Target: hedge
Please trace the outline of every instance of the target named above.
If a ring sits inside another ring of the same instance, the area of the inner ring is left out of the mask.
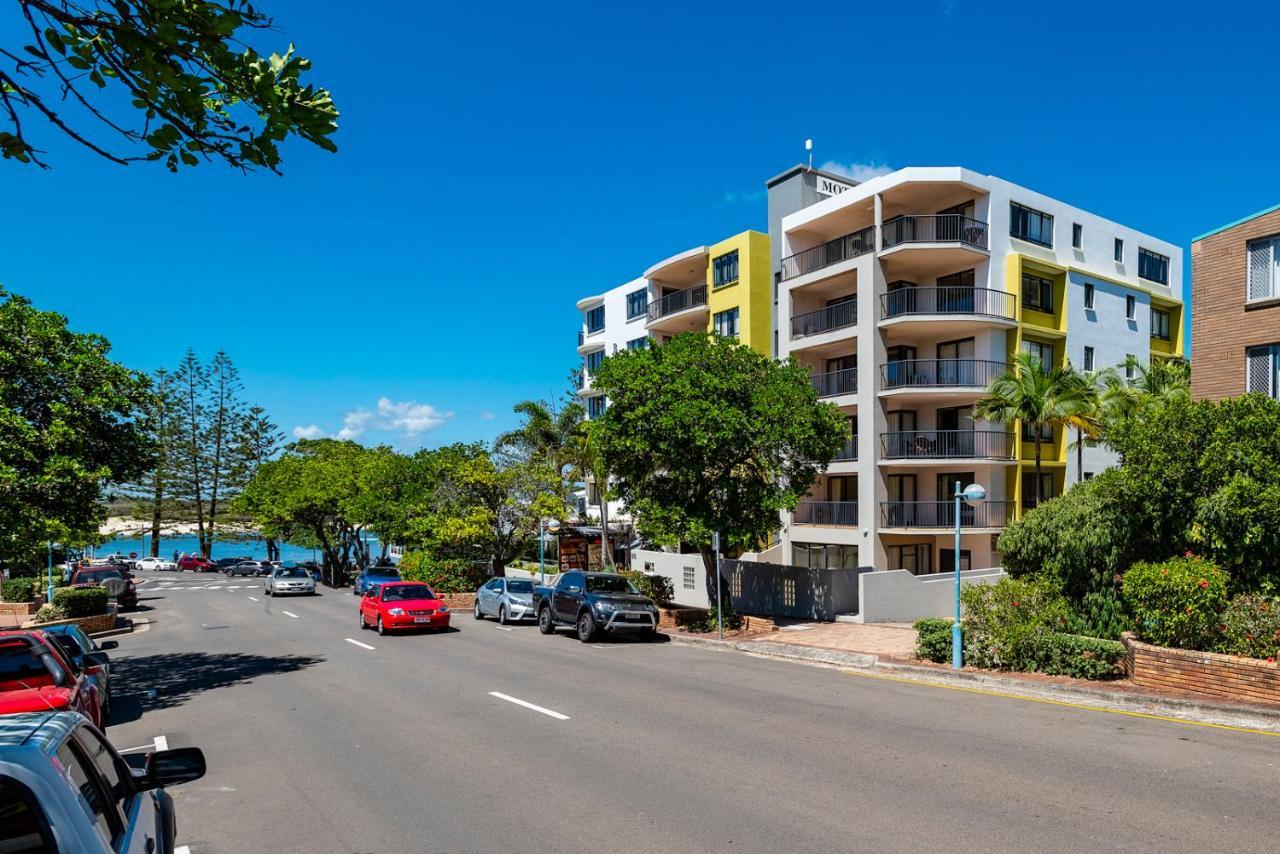
[[[401,578],[407,581],[425,581],[437,594],[473,593],[491,577],[485,566],[462,559],[437,559],[424,552],[410,552],[403,557],[398,567]]]
[[[32,578],[16,578],[0,582],[0,600],[5,602],[26,603],[35,602],[36,580]]]
[[[1120,665],[1126,650],[1121,642],[1058,632],[1038,636],[1032,644],[1028,669],[1052,675],[1060,675],[1083,679],[1102,680],[1117,678],[1121,673]]]
[[[1141,639],[1155,645],[1197,650],[1210,649],[1219,634],[1220,615],[1227,605],[1227,574],[1210,561],[1189,554],[1159,563],[1137,562],[1124,573],[1121,587],[1124,600],[1134,618],[1137,632]]]
[[[93,616],[108,613],[108,595],[104,587],[88,587],[86,588],[63,588],[55,591],[53,604],[63,608],[69,618]]]
[[[636,570],[628,570],[617,573],[628,579],[637,589],[640,593],[660,604],[669,603],[674,600],[675,592],[671,580],[665,576],[659,575],[652,575]]]
[[[953,620],[941,618],[925,618],[917,621],[914,625],[917,635],[916,653],[919,658],[938,663],[947,663],[951,661],[952,651],[952,632]]]

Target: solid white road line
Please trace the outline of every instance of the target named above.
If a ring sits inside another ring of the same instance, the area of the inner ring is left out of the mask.
[[[147,751],[154,750],[154,743],[125,749],[117,751],[122,754],[143,751]]]
[[[220,588],[224,585],[209,585],[204,589],[222,589]]]
[[[225,588],[228,590],[236,590],[240,589],[240,585],[230,585]]]
[[[283,614],[292,618],[298,619],[298,615],[288,611],[282,611]]]
[[[367,650],[374,650],[375,647],[357,640],[350,638],[345,638],[344,640],[349,643]]]
[[[554,711],[496,691],[491,691],[489,695],[540,713],[558,720],[569,720],[569,716]]]
[[[509,632],[513,631],[513,629],[509,627],[498,626],[494,626],[494,628],[505,631]]]
[[[168,750],[169,748],[166,736],[160,735],[155,737],[153,741],[155,751],[161,751]]]
[[[175,847],[173,854],[190,854],[190,850],[189,846],[184,845]]]
[[[257,598],[252,596],[248,596],[247,598],[254,602],[261,601]]]

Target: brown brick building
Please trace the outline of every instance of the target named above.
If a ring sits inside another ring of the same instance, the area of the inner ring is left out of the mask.
[[[1280,205],[1199,236],[1192,242],[1192,390],[1194,398],[1216,400],[1258,390],[1280,400]]]

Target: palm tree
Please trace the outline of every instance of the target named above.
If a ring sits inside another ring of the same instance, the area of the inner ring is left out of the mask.
[[[570,447],[583,422],[585,413],[583,406],[575,401],[567,403],[561,408],[545,401],[526,400],[516,404],[512,411],[525,417],[522,426],[499,435],[493,444],[498,454],[517,457],[523,461],[544,462],[554,467],[563,482],[568,468],[573,464]]]
[[[566,459],[571,465],[570,475],[574,482],[585,482],[590,481],[594,483],[602,530],[602,559],[607,563],[612,563],[612,554],[609,543],[608,522],[608,507],[606,493],[608,482],[608,474],[595,437],[595,424],[589,420],[580,421],[565,447]]]
[[[1073,368],[1055,367],[1047,370],[1036,355],[1020,351],[1007,372],[991,381],[984,397],[974,405],[974,417],[1006,425],[1019,422],[1034,429],[1035,457],[1036,506],[1042,501],[1042,431],[1044,427],[1062,429],[1089,412],[1088,393]]]
[[[1128,418],[1149,406],[1190,399],[1190,363],[1183,359],[1157,359],[1147,366],[1130,355],[1123,366],[1124,372],[1117,368],[1108,368],[1100,373],[1100,405],[1104,422],[1111,424]]]
[[[1077,483],[1084,481],[1083,462],[1083,450],[1086,445],[1095,445],[1104,436],[1100,385],[1096,375],[1076,371],[1068,366],[1074,380],[1080,384],[1085,408],[1067,420],[1067,425],[1076,431],[1076,440],[1073,444],[1077,458]]]

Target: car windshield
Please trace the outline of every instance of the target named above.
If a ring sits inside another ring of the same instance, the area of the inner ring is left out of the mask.
[[[425,585],[394,585],[382,587],[383,593],[382,597],[384,601],[436,599],[434,593]]]
[[[398,571],[392,568],[384,568],[376,567],[368,570],[367,574],[370,577],[396,579],[400,578]]]
[[[77,578],[77,583],[100,583],[108,579],[115,578],[123,578],[123,575],[117,570],[112,569],[108,570],[99,570],[85,571],[81,572]]]
[[[300,568],[284,568],[276,571],[275,576],[278,578],[309,578],[308,574]]]
[[[507,589],[509,593],[522,594],[531,594],[533,590],[533,585],[531,580],[519,579],[521,580],[509,580],[507,583]]]
[[[586,576],[586,587],[589,592],[627,593],[636,594],[638,590],[625,578],[614,575],[607,575],[603,576]]]

